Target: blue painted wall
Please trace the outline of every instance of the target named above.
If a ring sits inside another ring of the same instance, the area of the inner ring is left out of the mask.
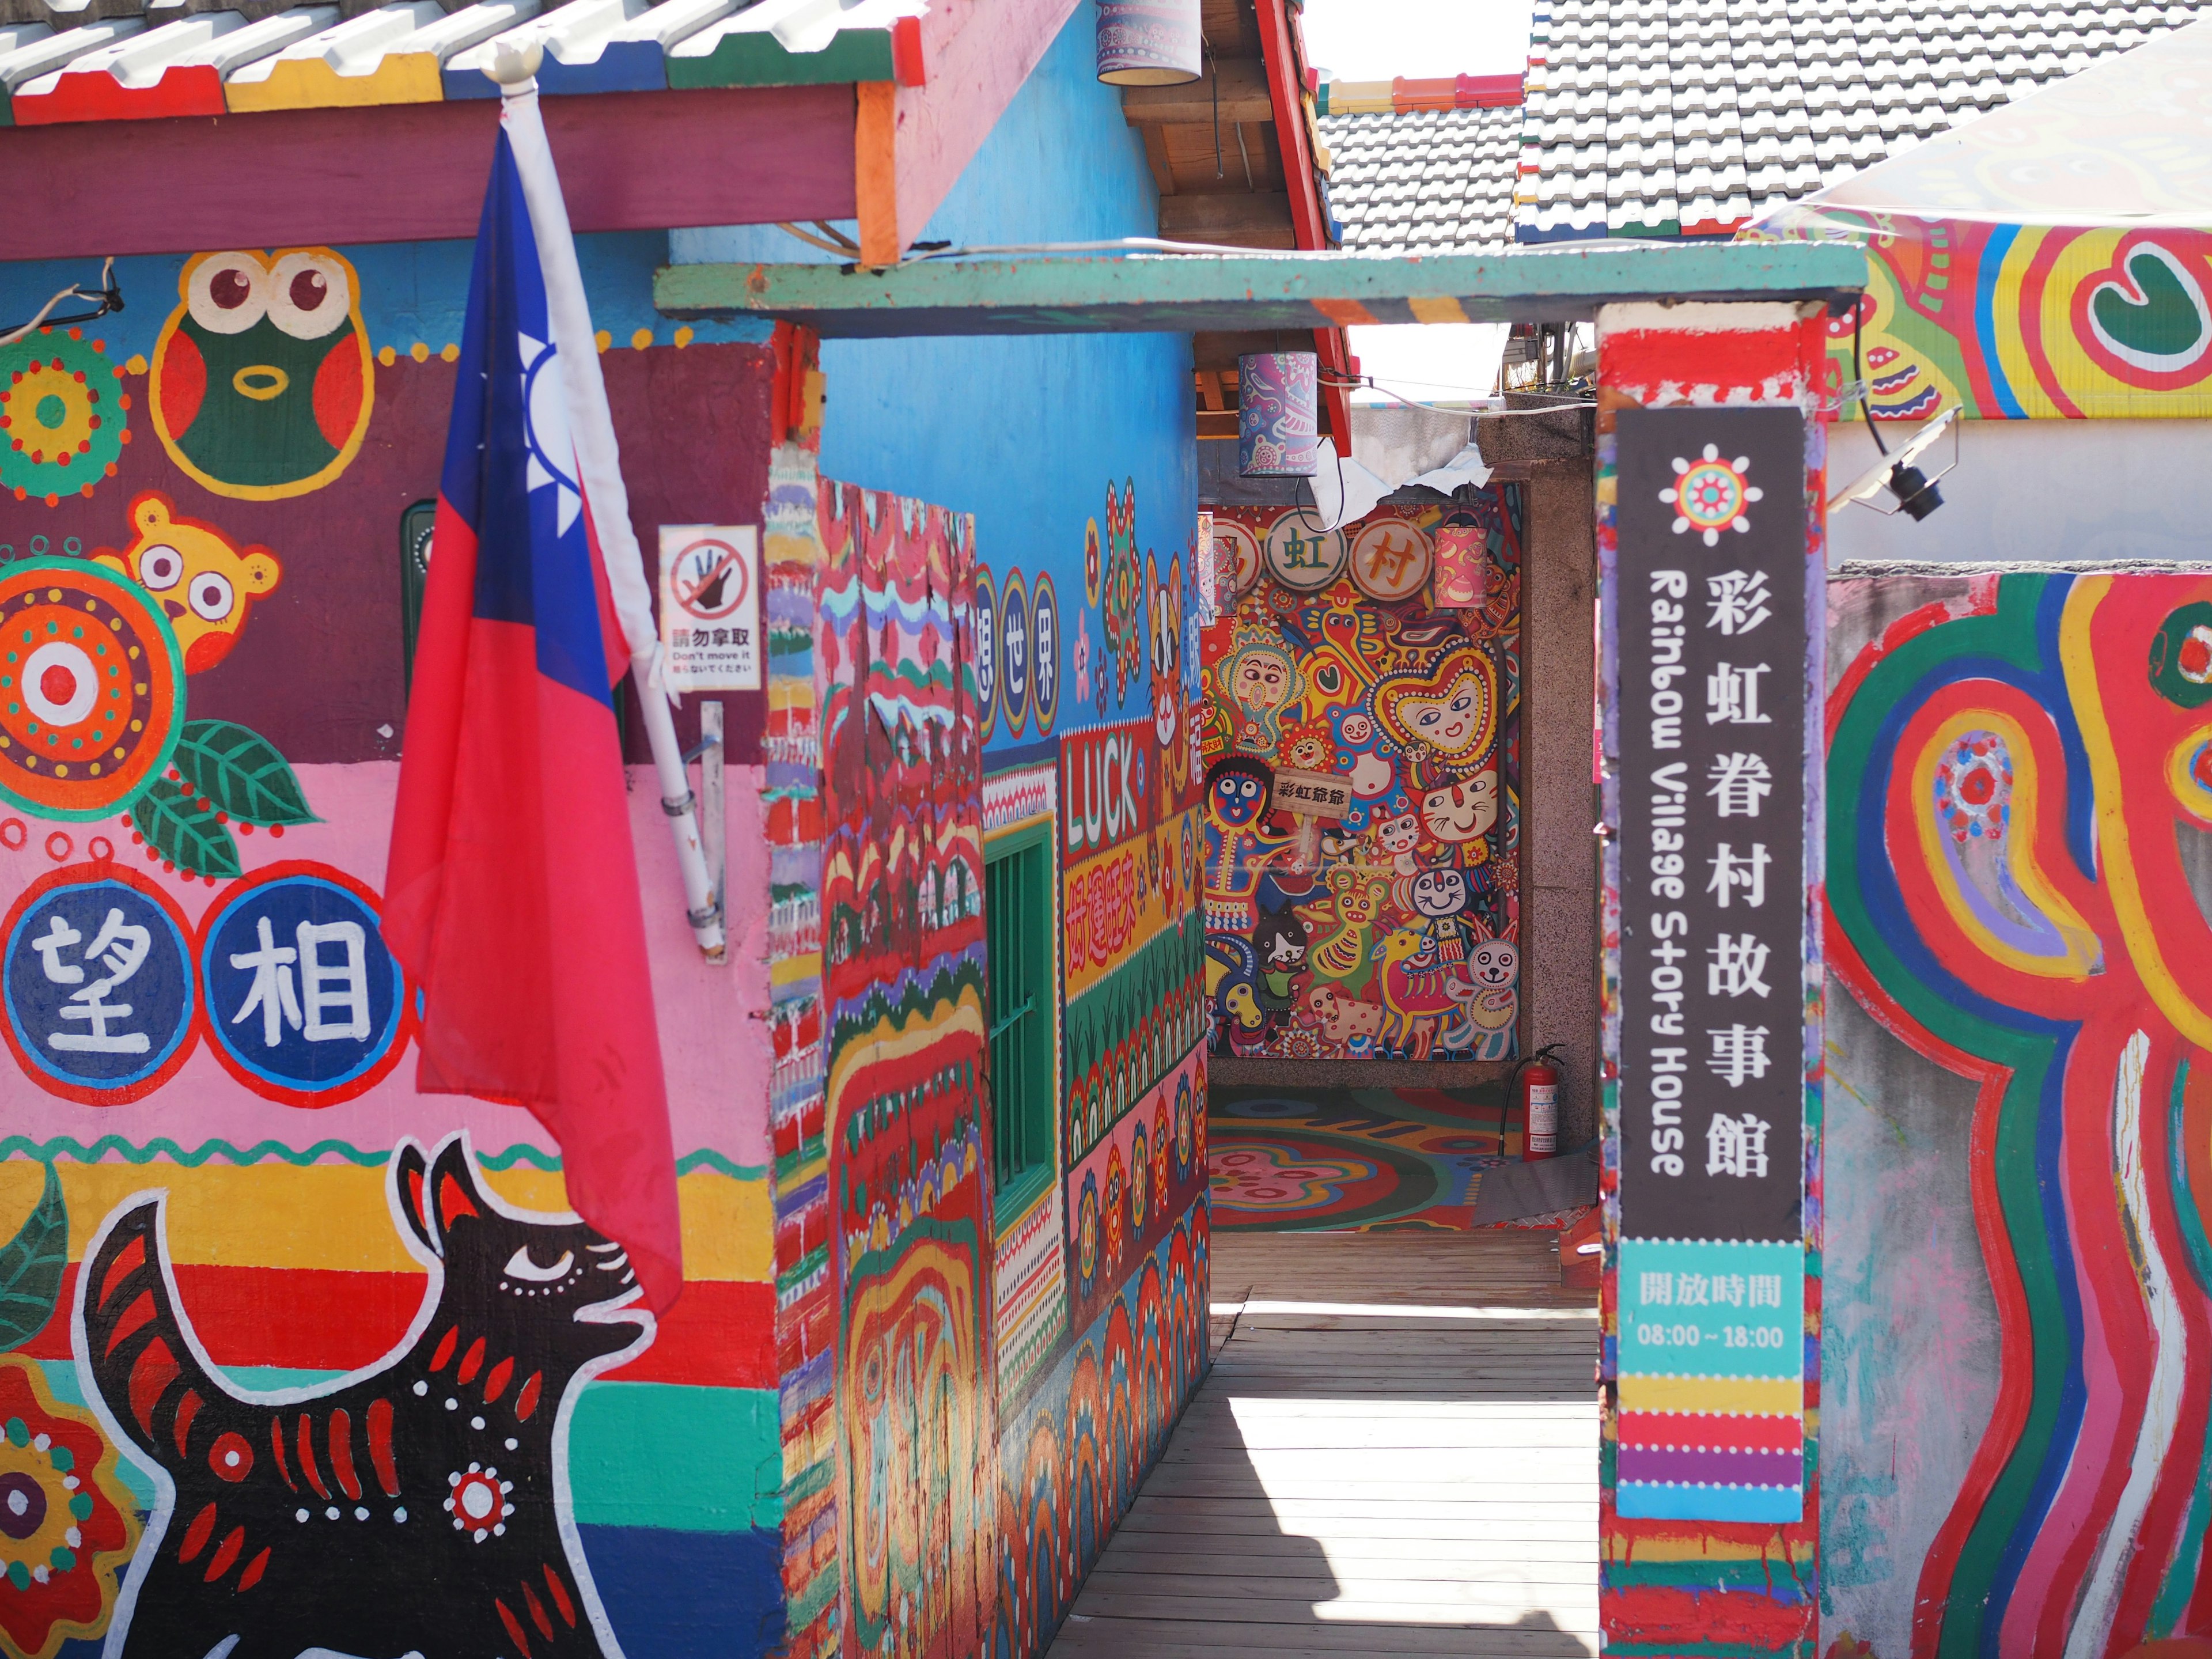
[[[1054,732],[1097,720],[1144,717],[1152,707],[1144,676],[1077,710],[1075,641],[1086,627],[1094,666],[1103,653],[1103,617],[1085,599],[1084,546],[1089,520],[1106,532],[1106,490],[1135,485],[1137,546],[1157,556],[1161,574],[1180,556],[1188,579],[1197,507],[1194,400],[1188,335],[1122,335],[825,342],[822,353],[828,393],[821,465],[825,475],[975,514],[979,556],[1003,594],[1008,574],[1019,570],[1033,604],[1035,573],[1049,572],[1060,614]],[[963,246],[1028,245],[1158,235],[1158,200],[1139,134],[1124,121],[1119,89],[1095,79],[1096,0],[1083,0],[919,238]],[[672,256],[677,263],[829,258],[770,226],[672,232]],[[1037,746],[1035,722],[994,719],[988,747],[994,755]]]

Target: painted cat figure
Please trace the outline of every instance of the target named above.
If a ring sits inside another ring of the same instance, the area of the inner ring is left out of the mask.
[[[209,1362],[182,1310],[167,1256],[163,1193],[138,1194],[111,1215],[87,1252],[76,1285],[73,1335],[80,1378],[111,1437],[152,1469],[160,1492],[107,1635],[104,1659],[288,1659],[318,1648],[368,1659],[621,1659],[571,1522],[565,1468],[568,1408],[581,1382],[642,1351],[654,1331],[624,1252],[576,1218],[513,1211],[482,1187],[465,1140],[453,1137],[431,1157],[404,1140],[391,1158],[389,1201],[410,1248],[432,1270],[424,1305],[398,1349],[374,1366],[314,1388],[249,1396],[234,1389]]]

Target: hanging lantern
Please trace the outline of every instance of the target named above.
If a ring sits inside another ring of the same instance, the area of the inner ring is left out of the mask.
[[[1142,86],[1178,84],[1199,79],[1202,74],[1200,0],[1099,0],[1097,29],[1097,79],[1113,84]]]
[[[1450,513],[1435,532],[1434,609],[1471,609],[1482,607],[1486,602],[1488,570],[1487,532],[1475,515],[1462,509]]]
[[[1239,357],[1239,473],[1244,477],[1312,477],[1318,472],[1317,404],[1317,356],[1312,352],[1250,353]]]

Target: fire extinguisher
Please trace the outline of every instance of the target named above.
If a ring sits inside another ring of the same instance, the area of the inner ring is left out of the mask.
[[[1559,1152],[1558,1096],[1561,1073],[1556,1062],[1560,1057],[1560,1045],[1548,1044],[1519,1064],[1516,1072],[1524,1124],[1522,1161],[1538,1161],[1553,1158]]]

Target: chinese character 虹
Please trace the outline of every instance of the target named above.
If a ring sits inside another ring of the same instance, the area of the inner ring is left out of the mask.
[[[1740,893],[1747,907],[1763,908],[1765,896],[1765,874],[1771,859],[1763,843],[1754,843],[1749,854],[1735,854],[1729,843],[1722,842],[1708,862],[1712,866],[1713,874],[1705,891],[1717,898],[1718,908],[1729,908],[1732,895]]]
[[[1709,995],[1738,997],[1750,992],[1764,998],[1771,990],[1762,976],[1771,949],[1753,935],[1722,933],[1707,953],[1713,958],[1708,968]]]
[[[1708,627],[1717,627],[1725,636],[1748,634],[1770,617],[1765,572],[1731,570],[1706,579],[1711,610]]]
[[[1733,1087],[1740,1087],[1746,1078],[1760,1079],[1765,1075],[1770,1061],[1765,1048],[1767,1027],[1748,1027],[1738,1023],[1729,1027],[1709,1030],[1713,1048],[1708,1062],[1710,1068]]]
[[[131,1005],[106,1003],[106,993],[135,976],[145,961],[152,941],[148,928],[124,921],[120,908],[111,908],[94,940],[82,952],[83,959],[106,969],[102,976],[73,993],[58,1013],[62,1019],[86,1022],[86,1032],[54,1032],[46,1038],[49,1048],[64,1052],[142,1054],[149,1051],[150,1039],[143,1032],[109,1032],[109,1023],[131,1017]],[[83,967],[60,963],[59,951],[78,944],[82,936],[56,915],[46,934],[31,941],[50,982],[80,986],[85,978]]]
[[[1759,677],[1771,672],[1769,665],[1736,666],[1722,661],[1707,678],[1707,720],[1709,724],[1771,724],[1771,717],[1759,710]]]
[[[1717,756],[1708,774],[1713,787],[1706,793],[1717,802],[1719,817],[1741,816],[1757,818],[1762,800],[1771,793],[1771,770],[1765,758],[1754,753],[1731,751]]]
[[[1708,1127],[1708,1176],[1727,1175],[1741,1178],[1765,1178],[1769,1167],[1765,1139],[1771,1126],[1764,1120],[1747,1112],[1739,1119],[1723,1113],[1714,1115]]]
[[[1640,1276],[1641,1301],[1647,1305],[1671,1305],[1672,1276],[1663,1272],[1644,1272]]]

